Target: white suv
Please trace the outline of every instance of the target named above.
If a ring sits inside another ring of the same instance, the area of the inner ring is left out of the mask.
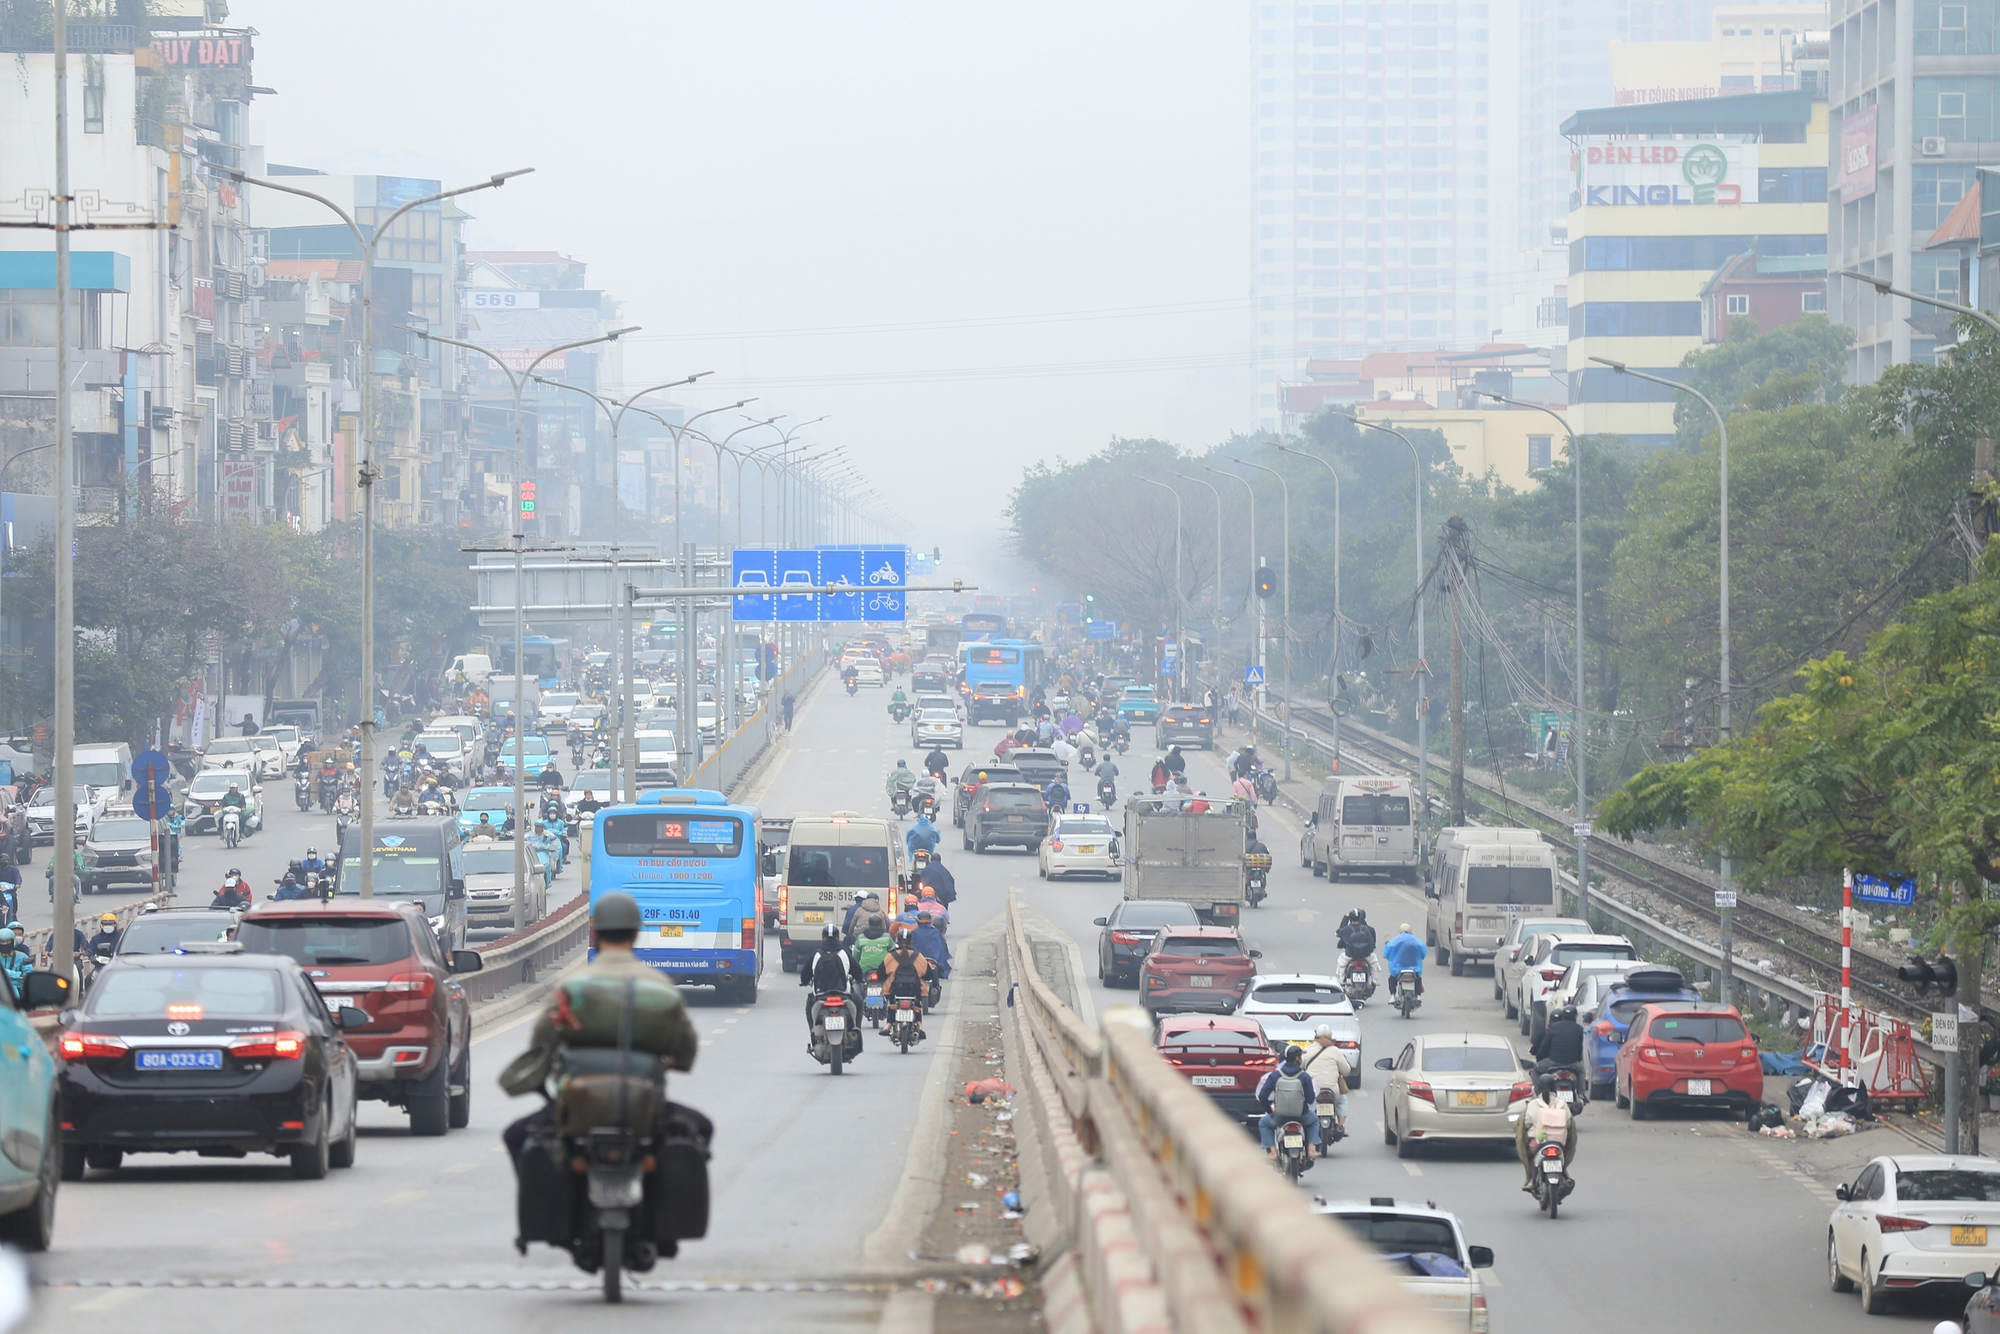
[[[1620,935],[1597,935],[1566,934],[1538,936],[1534,952],[1521,972],[1519,996],[1514,1000],[1519,1012],[1520,1032],[1537,1039],[1548,1023],[1547,998],[1567,972],[1571,964],[1583,959],[1638,960],[1639,956],[1631,941]]]

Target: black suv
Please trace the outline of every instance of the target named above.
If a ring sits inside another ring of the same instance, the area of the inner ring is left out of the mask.
[[[1158,745],[1164,747],[1170,744],[1192,742],[1207,750],[1214,749],[1214,713],[1200,705],[1178,704],[1163,709],[1158,718],[1156,736]]]
[[[1017,844],[1030,851],[1036,851],[1047,834],[1050,823],[1050,812],[1040,790],[1028,783],[989,781],[981,786],[964,817],[964,849],[983,854],[992,843]]]
[[[976,802],[980,788],[988,782],[1021,783],[1024,779],[1020,771],[1011,764],[990,762],[970,764],[961,774],[954,787],[952,820],[954,825],[964,827],[968,808]]]

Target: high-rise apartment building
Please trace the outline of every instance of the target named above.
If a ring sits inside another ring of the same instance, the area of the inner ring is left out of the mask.
[[[1490,186],[1490,6],[1483,0],[1395,0],[1391,3],[1258,4],[1253,11],[1254,79],[1253,291],[1258,422],[1269,429],[1278,426],[1281,382],[1301,381],[1309,360],[1354,359],[1376,350],[1477,346],[1491,329],[1487,276],[1495,243],[1509,245],[1510,235],[1495,235]]]
[[[1943,220],[1973,187],[1977,168],[2000,155],[2000,15],[1993,0],[1919,4],[1908,0],[1834,0],[1829,49],[1830,176],[1838,182],[1829,211],[1829,266],[1886,276],[1899,288],[1962,303],[1960,254],[1952,248],[1926,249]],[[1828,295],[1834,318],[1856,330],[1850,379],[1870,383],[1892,363],[1930,360],[1939,341],[1952,341],[1949,315],[1882,296],[1851,280],[1835,280]]]

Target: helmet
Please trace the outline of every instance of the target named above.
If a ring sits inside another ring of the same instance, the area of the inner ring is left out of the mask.
[[[1365,910],[1358,908],[1353,910],[1353,917],[1358,922],[1366,922],[1366,917]]]
[[[1283,1053],[1283,1060],[1287,1063],[1297,1064],[1303,1059],[1304,1053],[1302,1048],[1296,1044],[1288,1044]]]
[[[599,931],[638,931],[642,925],[640,909],[635,899],[621,891],[604,894],[591,908],[592,926]]]
[[[294,858],[288,862],[288,869],[298,870],[302,868],[302,859]]]
[[[897,759],[897,768],[902,769],[908,767],[905,759]]]
[[[100,915],[100,922],[107,923],[115,923],[117,919],[115,913],[107,911]]]
[[[1564,1005],[1556,1014],[1555,1019],[1566,1021],[1576,1021],[1578,1014],[1575,1005]]]
[[[1321,1024],[1316,1027],[1314,1034],[1315,1038],[1323,1038],[1330,1041],[1333,1036],[1331,1026],[1327,1024]]]
[[[830,942],[840,940],[842,934],[838,926],[830,923],[823,929],[822,938]]]
[[[316,847],[309,847],[307,850],[307,857],[314,857],[318,856]]]
[[[857,890],[855,894],[855,901],[858,903],[865,901],[868,896],[866,890]]]
[[[1536,1093],[1544,1095],[1552,1094],[1555,1088],[1555,1080],[1552,1074],[1543,1073],[1536,1076],[1535,1083]]]
[[[242,874],[240,868],[231,866],[226,873],[226,875],[231,876],[239,876]]]

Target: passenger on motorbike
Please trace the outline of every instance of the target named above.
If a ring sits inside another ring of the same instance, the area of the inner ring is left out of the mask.
[[[1566,1171],[1573,1158],[1577,1144],[1577,1132],[1574,1118],[1567,1105],[1556,1097],[1555,1080],[1550,1074],[1536,1076],[1536,1096],[1525,1104],[1515,1127],[1517,1154],[1524,1169],[1523,1192],[1533,1192],[1535,1150],[1547,1143],[1558,1140],[1564,1144],[1564,1164]]]
[[[943,934],[935,924],[931,913],[919,907],[917,925],[910,938],[912,945],[928,959],[941,980],[948,980],[951,972],[950,953]]]
[[[250,906],[253,896],[238,867],[230,867],[215,897],[214,906],[232,908]]]
[[[1353,909],[1345,916],[1337,928],[1337,938],[1348,958],[1365,960],[1373,954],[1377,945],[1377,936],[1374,928],[1367,922],[1364,909]]]
[[[273,900],[286,901],[304,900],[311,897],[311,893],[295,870],[287,869],[273,896]]]
[[[1186,762],[1177,743],[1170,746],[1162,762],[1170,773],[1177,776],[1184,774],[1186,766]]]
[[[919,1013],[919,1039],[927,1036],[921,1027],[921,1015],[925,1007],[926,983],[934,971],[930,960],[912,944],[910,931],[899,928],[895,945],[884,959],[882,966],[882,995],[892,1007],[898,999],[907,997],[913,1000]]]
[[[907,796],[916,784],[916,775],[908,769],[906,760],[898,759],[895,767],[890,773],[885,784],[885,794],[893,801],[897,792],[901,791]]]
[[[859,1014],[859,1000],[864,975],[857,970],[838,927],[829,923],[824,930],[821,942],[809,967],[810,989],[805,1011],[810,1025],[817,1006],[829,995],[841,995],[854,1004]]]
[[[1330,1024],[1319,1024],[1316,1029],[1312,1047],[1307,1050],[1302,1069],[1312,1077],[1319,1092],[1333,1091],[1336,1096],[1335,1118],[1344,1136],[1348,1106],[1347,1082],[1352,1074],[1352,1064],[1344,1051],[1335,1044]]]
[[[1163,792],[1172,786],[1173,774],[1167,767],[1164,758],[1155,761],[1149,776],[1150,785],[1156,793]]]
[[[905,836],[906,848],[913,854],[920,849],[929,852],[935,851],[942,838],[940,831],[931,822],[927,815],[920,814]]]
[[[927,770],[915,783],[912,792],[912,805],[921,805],[922,801],[927,797],[935,801],[939,798],[939,779]]]
[[[1067,810],[1071,794],[1067,785],[1061,777],[1052,780],[1043,791],[1043,795],[1050,811],[1058,814]]]
[[[1286,1121],[1298,1120],[1305,1134],[1310,1156],[1317,1156],[1321,1147],[1317,1110],[1317,1090],[1314,1080],[1302,1067],[1304,1051],[1295,1044],[1286,1047],[1279,1066],[1265,1075],[1256,1089],[1256,1102],[1261,1111],[1258,1123],[1260,1140],[1269,1158],[1277,1157],[1275,1138],[1278,1127]]]
[[[1413,934],[1407,922],[1399,927],[1399,933],[1383,946],[1382,955],[1392,980],[1401,972],[1414,972],[1417,976],[1417,995],[1422,996],[1424,988],[1422,977],[1427,951],[1422,939]]]

